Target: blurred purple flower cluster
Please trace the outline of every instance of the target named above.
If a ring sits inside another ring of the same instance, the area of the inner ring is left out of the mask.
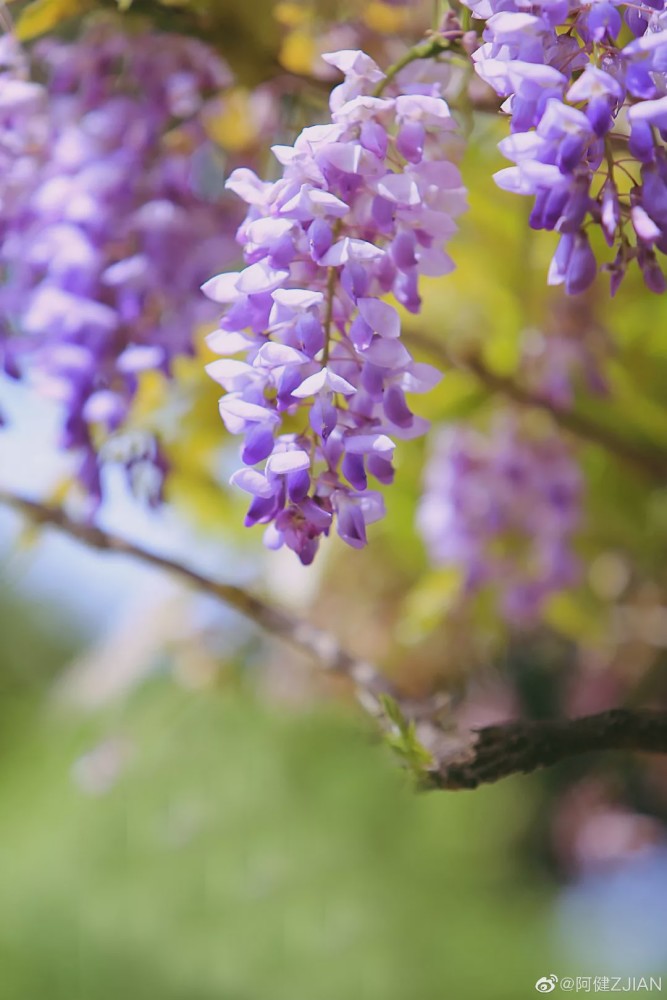
[[[535,619],[548,597],[576,582],[579,567],[570,545],[581,516],[582,480],[578,464],[564,441],[555,434],[530,435],[511,417],[499,419],[485,435],[468,426],[450,426],[438,432],[426,469],[424,491],[418,514],[418,525],[434,564],[456,566],[463,572],[465,589],[471,594],[486,586],[498,588],[502,612],[509,621],[522,625]]]
[[[61,402],[65,415],[62,446],[83,455],[78,477],[94,501],[101,496],[98,444],[126,420],[142,372],[151,369],[169,373],[174,357],[193,351],[195,329],[216,314],[199,290],[202,280],[235,256],[233,233],[238,220],[228,205],[209,184],[217,165],[205,125],[206,103],[231,82],[227,68],[205,44],[187,37],[151,32],[126,33],[105,22],[94,24],[76,41],[44,40],[33,51],[33,76],[45,81],[43,90],[12,75],[0,78],[1,154],[9,144],[13,174],[4,176],[0,212],[0,257],[6,278],[0,293],[0,362],[9,375],[28,378],[41,392]],[[26,122],[38,138],[20,158],[12,146],[21,140]],[[154,452],[154,466],[160,471],[164,460]],[[137,458],[127,458],[128,473]]]
[[[617,256],[604,267],[610,272],[612,294],[616,291],[632,259],[637,261],[649,290],[661,293],[667,284],[655,252],[667,253],[667,154],[663,143],[667,136],[667,15],[664,0],[574,2],[569,0],[464,0],[475,16],[486,19],[482,44],[473,55],[478,75],[506,100],[503,109],[511,115],[511,135],[500,143],[501,152],[517,165],[499,171],[494,178],[501,188],[535,197],[530,226],[560,232],[560,240],[550,268],[549,284],[563,284],[571,295],[584,291],[597,275],[597,260],[589,239],[590,226],[598,226]]]
[[[46,97],[44,89],[41,85],[29,79],[30,69],[26,55],[10,34],[0,36],[0,238],[4,237],[21,203],[24,192],[32,188],[38,168],[38,160],[35,154],[43,150],[46,139],[47,121],[44,113]]]
[[[248,265],[240,272],[220,274],[205,285],[207,295],[227,307],[219,331],[209,337],[210,347],[221,355],[244,355],[243,360],[227,357],[211,363],[209,373],[226,391],[219,408],[228,431],[243,435],[242,467],[231,480],[253,496],[245,524],[268,523],[264,541],[270,548],[286,544],[307,564],[313,561],[321,535],[328,535],[335,517],[339,536],[356,549],[366,544],[366,525],[384,516],[383,497],[369,486],[370,476],[382,484],[392,483],[394,439],[421,436],[427,422],[411,413],[405,393],[428,391],[441,378],[434,368],[414,361],[402,341],[399,311],[384,298],[390,294],[408,311],[420,310],[419,275],[445,275],[454,266],[442,247],[455,230],[454,217],[466,208],[459,170],[450,160],[449,143],[455,124],[436,84],[388,82],[374,61],[362,52],[345,50],[324,57],[346,77],[331,93],[332,123],[305,128],[293,145],[272,147],[284,171],[277,182],[264,182],[248,169],[234,171],[227,185],[251,207],[238,235]]]
[[[606,372],[606,361],[610,350],[602,330],[571,333],[555,332],[544,334],[537,330],[526,331],[518,372],[520,383],[556,409],[567,410],[573,406],[577,389],[581,387],[592,396],[602,397],[610,393]]]
[[[12,234],[26,196],[37,182],[40,160],[48,139],[48,123],[46,113],[46,92],[42,86],[28,79],[30,69],[26,55],[10,34],[0,37],[0,242]],[[14,355],[16,342],[10,343],[7,338],[9,317],[4,314],[4,305],[0,313],[0,370],[18,378],[19,374]],[[0,303],[5,293],[7,276],[5,272],[0,290]],[[0,427],[5,422],[0,408]]]

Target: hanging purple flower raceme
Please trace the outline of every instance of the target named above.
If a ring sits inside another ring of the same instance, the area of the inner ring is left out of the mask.
[[[46,137],[44,115],[46,93],[41,84],[29,80],[30,70],[26,54],[11,35],[0,35],[0,223],[4,228],[15,212],[23,191],[30,186],[37,168],[35,154],[43,148]]]
[[[251,207],[238,235],[248,265],[242,271],[222,274],[205,284],[206,294],[227,307],[219,330],[208,339],[213,351],[227,356],[210,364],[209,373],[226,391],[219,408],[228,431],[243,435],[242,467],[231,481],[253,496],[245,524],[266,524],[265,543],[272,548],[286,543],[306,565],[314,559],[321,535],[328,535],[335,519],[339,535],[355,549],[366,545],[366,526],[384,515],[383,499],[369,482],[392,483],[395,439],[422,435],[427,422],[412,413],[405,394],[429,390],[441,377],[434,368],[414,361],[402,341],[399,312],[385,297],[391,296],[412,313],[420,310],[419,275],[444,275],[454,266],[442,247],[455,230],[453,219],[466,205],[459,172],[448,156],[448,141],[455,124],[437,85],[411,84],[401,93],[400,82],[389,82],[371,58],[359,51],[341,51],[324,57],[346,77],[331,95],[332,123],[305,128],[292,146],[273,147],[284,173],[277,182],[263,182],[248,169],[234,171],[227,185]]]
[[[582,477],[576,462],[565,442],[555,434],[530,436],[512,417],[498,420],[487,435],[462,425],[444,428],[437,433],[425,475],[425,489],[418,513],[418,526],[434,564],[456,566],[463,574],[465,591],[472,594],[487,586],[497,590],[503,615],[514,624],[525,624],[535,620],[548,598],[577,581],[578,565],[572,550],[572,540],[581,518]]]
[[[47,126],[44,112],[46,97],[44,88],[28,79],[29,69],[25,55],[11,35],[0,36],[0,242],[15,223],[25,192],[35,185],[38,166],[38,153],[44,149],[47,134]],[[16,378],[19,374],[15,352],[15,343],[6,337],[5,323],[0,323],[0,371]],[[0,407],[0,427],[5,422]]]
[[[655,252],[667,253],[667,31],[667,8],[664,0],[574,2],[570,0],[464,0],[475,16],[486,19],[482,44],[473,55],[478,75],[506,100],[502,108],[511,115],[511,135],[500,143],[501,152],[517,165],[499,171],[494,178],[501,188],[535,197],[530,223],[533,228],[558,231],[561,237],[549,271],[549,284],[564,284],[567,293],[582,293],[594,280],[599,266],[589,239],[590,226],[599,226],[608,245],[616,251],[615,259],[604,266],[611,276],[612,294],[616,291],[632,259],[637,261],[649,290],[662,293],[667,285]]]
[[[124,424],[142,372],[153,369],[169,375],[174,357],[193,352],[195,328],[216,314],[198,290],[210,271],[235,258],[233,234],[238,221],[229,202],[220,202],[221,177],[217,192],[206,190],[215,156],[205,128],[206,103],[231,82],[227,68],[207,46],[190,38],[152,32],[127,34],[106,22],[92,26],[76,41],[45,40],[34,49],[35,73],[46,80],[47,104],[42,120],[43,143],[11,215],[1,211],[3,229],[0,253],[7,277],[0,296],[6,370],[27,376],[38,390],[60,401],[65,411],[62,445],[83,455],[78,477],[94,499],[101,495],[98,443]],[[152,464],[162,474],[165,460],[153,449]],[[136,466],[136,454],[125,463],[130,474]]]

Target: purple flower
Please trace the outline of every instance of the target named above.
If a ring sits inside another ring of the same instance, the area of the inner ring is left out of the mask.
[[[580,522],[582,482],[578,467],[566,444],[555,435],[530,436],[512,417],[498,420],[486,435],[464,425],[444,428],[437,432],[425,474],[425,489],[418,513],[418,525],[434,564],[456,566],[461,572],[465,591],[470,594],[489,586],[501,594],[501,611],[514,624],[528,624],[538,616],[549,597],[577,581],[578,568],[571,541]]]
[[[226,391],[219,408],[228,431],[245,436],[241,459],[249,467],[236,473],[231,480],[254,496],[245,523],[267,523],[266,545],[291,547],[303,562],[312,562],[320,536],[329,534],[334,520],[342,540],[356,549],[366,544],[367,526],[384,516],[383,499],[369,484],[392,482],[394,440],[423,434],[427,423],[413,414],[406,394],[429,390],[440,377],[434,369],[414,361],[400,338],[401,322],[393,300],[414,311],[419,310],[419,276],[447,274],[453,266],[443,247],[456,228],[453,218],[466,207],[459,171],[448,159],[448,138],[455,125],[445,101],[435,93],[400,93],[394,83],[379,96],[372,94],[385,75],[364,52],[343,51],[324,57],[346,75],[331,96],[332,123],[305,128],[292,145],[273,147],[284,173],[277,182],[263,182],[247,169],[234,171],[227,185],[250,206],[238,235],[248,265],[240,272],[220,274],[204,285],[205,294],[226,308],[220,330],[209,338],[210,347],[221,354],[244,356],[213,362],[208,371]],[[280,430],[285,419],[301,427],[297,433]]]
[[[549,282],[563,284],[570,295],[584,291],[595,278],[597,266],[585,227],[600,224],[607,244],[617,252],[615,262],[604,266],[612,274],[612,295],[632,260],[637,260],[649,289],[661,293],[664,284],[655,251],[667,250],[667,220],[661,219],[662,183],[643,184],[644,167],[653,167],[663,179],[667,174],[667,99],[665,92],[667,61],[667,12],[662,0],[638,6],[614,0],[578,2],[574,0],[479,0],[465,0],[475,16],[486,20],[482,44],[473,55],[477,72],[505,101],[503,108],[511,117],[511,137],[500,144],[503,153],[517,165],[496,173],[496,181],[502,188],[535,197],[530,226],[563,233],[550,270]],[[634,184],[628,194],[619,192],[619,172],[623,174],[621,189],[625,193],[628,173]],[[635,38],[621,46],[623,23]],[[637,162],[635,170],[627,165],[627,148]],[[617,165],[619,147],[626,162]]]
[[[34,72],[46,81],[44,89],[18,78],[16,69],[0,82],[0,146],[14,144],[0,207],[0,256],[9,276],[1,291],[0,351],[6,371],[27,377],[41,391],[59,400],[64,410],[62,445],[81,453],[80,479],[91,496],[100,498],[100,444],[121,427],[128,417],[142,371],[157,370],[168,376],[175,357],[193,352],[196,327],[213,319],[216,310],[200,295],[200,284],[212,270],[235,257],[233,230],[237,220],[231,204],[208,198],[202,179],[205,159],[214,168],[214,150],[205,132],[206,103],[231,81],[226,67],[204,44],[185,37],[144,32],[129,35],[100,22],[71,43],[51,38],[38,44],[33,52]],[[144,459],[164,474],[164,458],[156,449],[144,449]],[[33,140],[25,150],[20,145],[27,115]],[[137,464],[130,458],[125,462],[131,481]]]

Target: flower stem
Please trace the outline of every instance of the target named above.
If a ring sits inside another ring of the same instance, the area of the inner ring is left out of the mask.
[[[335,291],[335,287],[337,276],[337,272],[335,267],[329,267],[327,274],[326,297],[324,324],[324,337],[323,362],[324,366],[328,363],[330,351],[331,332],[331,328],[333,317],[333,306]]]
[[[380,97],[388,85],[403,68],[415,61],[434,58],[451,47],[453,38],[440,34],[434,34],[424,41],[406,51],[403,56],[388,68],[384,79],[379,82],[373,92],[373,97]]]

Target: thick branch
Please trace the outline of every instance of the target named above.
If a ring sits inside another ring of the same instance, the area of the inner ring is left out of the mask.
[[[485,728],[471,734],[467,746],[439,751],[437,764],[430,773],[432,787],[443,789],[473,789],[482,784],[494,782],[513,774],[531,772],[539,768],[551,766],[571,756],[602,751],[625,751],[667,754],[667,711],[615,709],[600,714],[559,721],[519,722]]]
[[[56,527],[72,538],[94,549],[106,552],[129,556],[183,578],[200,590],[217,598],[252,621],[262,629],[278,637],[300,651],[313,658],[325,669],[350,677],[363,691],[366,708],[372,708],[371,701],[382,693],[390,693],[390,687],[379,672],[371,665],[354,657],[344,649],[332,635],[269,604],[238,586],[215,581],[176,561],[144,549],[118,536],[102,530],[96,526],[73,519],[58,507],[40,503],[0,489],[0,502],[23,514],[34,524]],[[378,704],[375,712],[381,711]]]

